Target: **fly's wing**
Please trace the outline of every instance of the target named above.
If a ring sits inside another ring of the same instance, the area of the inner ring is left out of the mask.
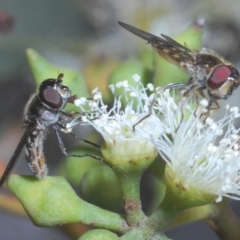
[[[0,180],[0,189],[4,183],[6,179],[9,175],[13,169],[22,150],[26,143],[26,141],[29,135],[33,131],[33,127],[32,126],[28,126],[25,131],[20,141],[17,146],[17,147],[10,160]]]
[[[139,29],[124,23],[120,22],[118,22],[121,26],[136,35],[146,40],[147,42],[151,44],[152,48],[163,58],[169,61],[178,67],[188,72],[188,70],[186,66],[187,63],[193,65],[194,65],[195,60],[193,56],[193,52],[191,50],[184,46],[180,44],[171,38],[163,34],[160,35],[163,37],[159,37]]]

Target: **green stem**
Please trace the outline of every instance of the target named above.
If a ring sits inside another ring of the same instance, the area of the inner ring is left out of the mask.
[[[229,200],[224,200],[220,203],[216,203],[212,204],[212,212],[209,216],[209,219],[206,220],[207,222],[210,226],[222,240],[239,240],[240,238],[240,221],[233,212],[229,206],[228,201]]]
[[[155,234],[150,231],[146,228],[138,229],[140,228],[133,228],[119,239],[124,240],[147,240],[171,240],[165,236],[161,233],[157,233]]]
[[[157,209],[148,219],[146,224],[149,229],[151,229],[156,232],[165,230],[165,229],[167,226],[175,217],[181,210],[168,208],[160,207],[162,208]]]
[[[119,171],[119,168],[117,172],[117,169],[115,172],[118,177],[122,192],[123,197],[125,204],[125,210],[127,223],[131,226],[137,225],[141,222],[146,219],[146,217],[142,210],[142,207],[140,197],[140,184],[141,174],[133,172],[127,172]]]

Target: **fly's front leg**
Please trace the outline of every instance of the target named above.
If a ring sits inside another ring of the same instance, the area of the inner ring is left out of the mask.
[[[190,80],[187,82],[186,83],[182,83],[170,84],[165,87],[161,88],[161,90],[162,92],[168,89],[171,89],[169,90],[176,88],[187,88],[185,87],[190,86],[189,90],[185,91],[183,95],[184,96],[190,92],[194,87],[195,89],[195,85],[191,86],[192,82],[191,77]],[[133,126],[133,131],[135,131],[136,126],[144,120],[151,116],[152,114],[153,108],[156,101],[156,94],[153,99],[149,108],[149,113],[141,119],[136,123]],[[178,129],[179,125],[177,128]]]
[[[207,107],[208,111],[214,110],[218,110],[220,107],[219,103],[218,103],[216,98],[212,96],[209,100],[208,105]],[[213,104],[217,105],[214,107],[212,107]]]
[[[34,129],[29,135],[26,142],[25,149],[26,155],[26,159],[31,169],[36,177],[40,179],[44,177],[47,173],[48,172],[43,151],[43,145],[44,135],[43,131],[38,129]]]
[[[73,137],[82,141],[97,148],[102,148],[99,145],[87,140],[82,138],[78,136],[74,133],[72,132],[72,128],[68,128],[60,123],[57,123],[58,126],[61,130],[62,131],[66,133],[68,133],[73,136]],[[58,135],[60,138],[59,134]],[[76,126],[75,124],[74,126]],[[80,123],[79,124],[80,126]]]
[[[89,144],[90,145],[91,145],[97,148],[101,148],[101,146],[99,146],[99,145],[87,140],[82,138],[78,136],[72,132],[70,132],[68,133],[77,139],[81,140],[82,141]]]
[[[53,130],[54,130],[57,137],[58,143],[61,150],[63,154],[70,157],[74,157],[79,158],[88,157],[88,156],[101,161],[105,161],[102,158],[97,156],[93,154],[89,154],[89,153],[77,155],[75,154],[71,155],[73,154],[68,154],[66,151],[66,149],[63,143],[60,135],[56,126],[52,126]],[[100,147],[99,146],[86,140],[82,140],[85,141],[87,143],[88,143],[96,147]],[[76,137],[76,135],[74,133],[70,132],[68,132],[72,135]],[[58,126],[61,126],[61,124],[58,124]]]
[[[149,113],[138,121],[138,122],[134,124],[132,128],[133,128],[133,132],[135,132],[135,129],[137,125],[152,115],[153,108],[156,101],[156,94],[155,94],[151,103],[149,107]]]
[[[52,126],[52,130],[53,129],[55,133],[57,138],[58,144],[62,153],[67,156],[68,156],[67,151],[66,153],[66,149],[64,145],[61,137],[56,126]]]
[[[71,130],[71,128],[82,124],[83,123],[82,118],[82,116],[86,116],[88,114],[92,114],[97,113],[97,111],[93,111],[83,112],[80,113],[76,112],[66,113],[62,111],[59,111],[59,113],[61,113],[60,121],[58,122],[58,126],[60,127],[62,131],[66,133],[69,132],[69,129]],[[69,118],[72,120],[67,124],[70,126],[68,129],[68,127],[66,123],[66,119],[63,118],[65,117]],[[92,121],[98,119],[99,116],[97,116],[90,119],[88,120]],[[63,122],[63,124],[60,123]]]
[[[59,111],[62,115],[72,118],[74,118],[79,115],[79,116],[83,116],[87,114],[96,113],[97,113],[97,111],[93,111],[79,112],[73,112],[67,113],[63,111]]]

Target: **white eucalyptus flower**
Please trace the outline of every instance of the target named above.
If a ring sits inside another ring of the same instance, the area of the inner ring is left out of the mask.
[[[169,95],[168,90],[163,93],[159,94],[158,103],[155,107],[155,113],[160,119],[162,124],[161,128],[166,130],[159,138],[153,137],[153,141],[161,156],[167,162],[167,168],[171,170],[175,184],[180,184],[185,189],[192,189],[196,192],[209,194],[215,196],[217,202],[221,201],[223,196],[235,199],[240,199],[240,162],[239,129],[235,129],[234,124],[234,120],[239,117],[238,108],[232,108],[226,107],[226,114],[222,119],[218,120],[209,117],[203,121],[201,115],[205,110],[206,105],[204,100],[201,101],[196,110],[191,103],[183,100],[178,103],[174,101],[174,98]]]
[[[74,103],[79,106],[83,112],[85,110],[85,106],[87,102],[90,104],[91,110],[93,112],[98,112],[99,117],[94,120],[89,120],[88,123],[94,127],[102,136],[105,140],[104,145],[104,149],[111,153],[111,156],[115,156],[122,157],[126,160],[139,158],[140,155],[147,155],[156,156],[157,152],[156,149],[151,140],[152,136],[159,137],[163,131],[159,118],[154,115],[147,116],[149,113],[149,105],[151,104],[154,94],[148,96],[148,92],[151,93],[154,89],[150,83],[145,89],[140,80],[140,76],[134,74],[133,78],[136,83],[135,87],[129,85],[127,81],[118,82],[115,86],[111,85],[109,86],[114,96],[114,100],[111,107],[108,106],[103,102],[101,93],[96,90],[93,93],[94,104],[92,101],[85,102],[78,100]],[[116,88],[122,88],[124,93],[116,97],[115,92]],[[122,103],[126,103],[125,107]],[[90,115],[87,119],[91,119]]]

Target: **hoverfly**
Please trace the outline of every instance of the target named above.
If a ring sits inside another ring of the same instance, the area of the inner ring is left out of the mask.
[[[203,90],[207,90],[209,97],[208,105],[207,109],[211,111],[210,106],[214,103],[219,107],[217,100],[222,99],[227,99],[240,84],[239,72],[232,64],[221,57],[211,50],[203,49],[199,51],[192,51],[185,46],[180,44],[171,38],[163,34],[159,37],[129,25],[122,22],[118,22],[121,26],[136,35],[146,40],[159,55],[168,61],[187,72],[190,77],[188,82],[172,84],[168,85],[162,89],[184,88],[185,92],[183,95],[187,95],[190,91],[195,90],[199,92],[204,97]]]
[[[62,84],[62,79],[64,75],[60,73],[57,79],[50,79],[44,80],[34,94],[31,95],[24,109],[23,118],[23,125],[26,129],[11,158],[0,180],[0,188],[12,170],[24,146],[25,146],[26,159],[32,171],[37,178],[42,179],[48,172],[43,151],[43,142],[48,129],[52,129],[56,134],[59,146],[63,154],[68,156],[79,157],[91,156],[92,157],[100,160],[102,159],[92,154],[74,155],[68,155],[65,148],[59,133],[59,130],[74,136],[76,135],[66,127],[68,119],[72,119],[74,114],[69,114],[62,111],[65,107],[67,103],[73,103],[77,96],[71,94],[71,92],[68,87]],[[78,138],[93,145],[91,142]],[[81,121],[76,124],[81,124]]]

